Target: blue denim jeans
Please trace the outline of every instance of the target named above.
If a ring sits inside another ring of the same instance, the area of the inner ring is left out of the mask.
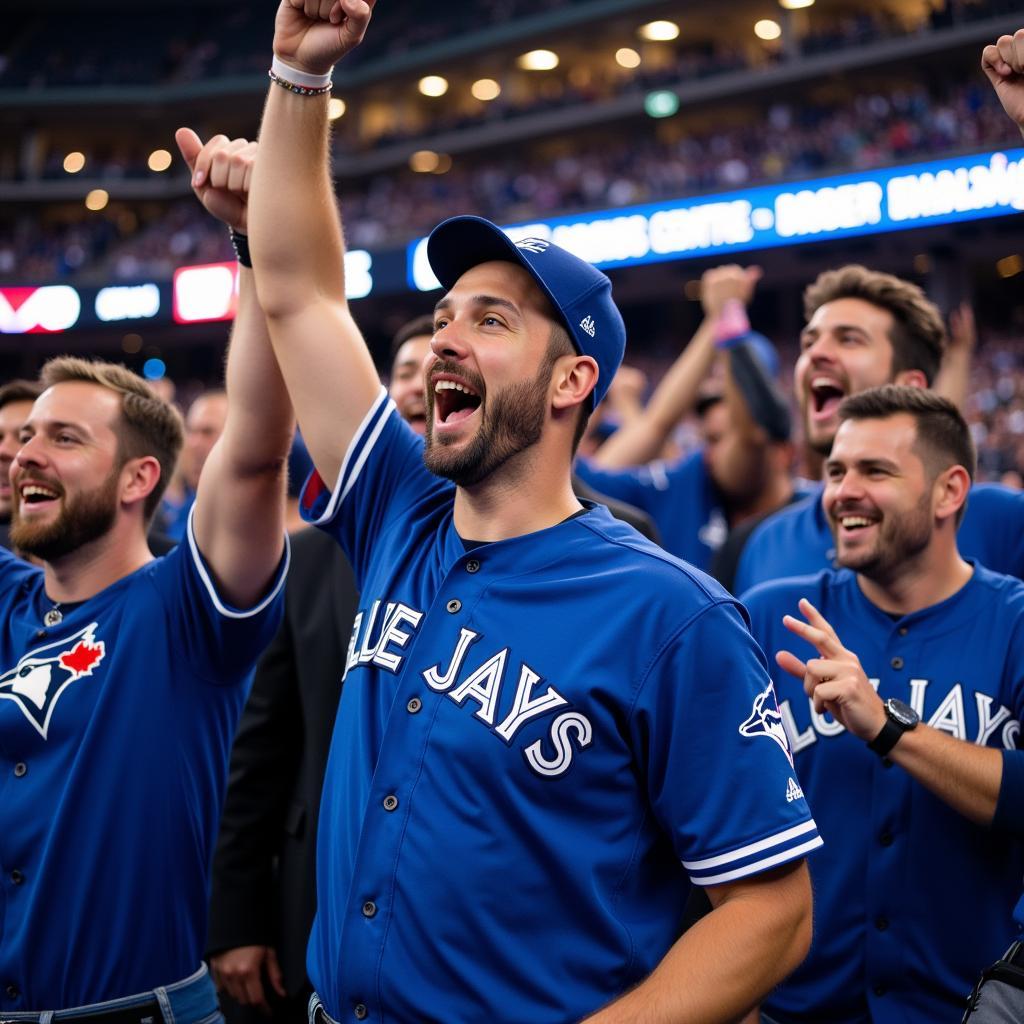
[[[59,1010],[8,1012],[0,1013],[2,1021],[31,1022],[38,1024],[57,1024],[64,1018],[95,1014],[130,1008],[155,999],[162,1009],[164,1024],[223,1024],[215,989],[207,968],[204,963],[193,975],[180,981],[148,991],[108,1001]]]

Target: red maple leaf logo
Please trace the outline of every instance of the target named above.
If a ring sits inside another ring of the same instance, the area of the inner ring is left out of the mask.
[[[62,653],[59,658],[61,664],[69,670],[79,676],[89,674],[91,670],[102,658],[104,654],[104,646],[102,642],[92,646],[82,639],[70,652]]]

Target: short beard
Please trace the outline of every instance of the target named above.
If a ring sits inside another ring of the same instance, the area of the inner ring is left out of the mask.
[[[845,560],[837,558],[838,565],[851,569],[877,584],[884,585],[900,577],[905,569],[929,545],[934,529],[929,487],[913,511],[897,518],[883,519],[877,542],[873,550]]]
[[[19,517],[17,496],[14,504],[9,539],[13,547],[46,562],[54,562],[103,536],[110,531],[116,519],[119,470],[114,470],[99,487],[70,499],[61,498],[62,506],[56,518],[49,523],[37,524]]]
[[[434,407],[433,394],[428,395],[425,441],[423,457],[426,468],[436,475],[444,477],[461,487],[470,487],[479,483],[515,456],[536,444],[541,438],[547,411],[547,395],[554,360],[548,354],[535,378],[510,385],[488,397],[483,410],[483,420],[476,434],[463,451],[457,452],[447,450],[448,442],[433,437]]]

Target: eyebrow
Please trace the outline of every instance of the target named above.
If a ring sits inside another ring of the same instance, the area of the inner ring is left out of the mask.
[[[33,430],[46,429],[50,431],[57,431],[69,429],[77,432],[86,436],[91,436],[91,432],[82,424],[69,421],[49,420],[44,420],[40,425],[30,418],[22,424],[20,430],[31,429]]]
[[[851,464],[861,469],[866,468],[878,467],[898,473],[900,468],[898,463],[882,457],[868,458],[854,459]],[[838,468],[846,468],[848,464],[841,459],[827,459],[825,466],[827,470]]]
[[[496,306],[507,310],[517,317],[521,316],[519,308],[516,304],[505,298],[483,294],[479,294],[471,297],[469,301],[474,306]],[[447,294],[435,305],[435,314],[443,309],[450,308],[452,304]]]

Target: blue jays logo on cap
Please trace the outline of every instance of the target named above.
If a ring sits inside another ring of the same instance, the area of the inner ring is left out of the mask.
[[[579,353],[594,358],[600,374],[592,394],[594,407],[603,398],[623,358],[626,336],[622,317],[611,296],[611,283],[607,276],[587,262],[546,239],[527,237],[515,242],[497,225],[477,216],[457,216],[444,221],[434,229],[428,240],[427,257],[435,275],[444,288],[450,289],[465,272],[482,263],[496,260],[517,263],[529,272],[554,307]]]
[[[14,701],[42,738],[46,739],[50,721],[58,699],[70,684],[93,673],[105,656],[105,643],[95,639],[96,623],[92,623],[69,637],[35,648],[22,657],[14,668],[0,675],[0,698]]]
[[[792,767],[794,763],[787,736],[778,707],[773,685],[769,683],[768,687],[755,698],[751,714],[739,727],[740,734],[747,737],[765,736],[775,741],[781,747]]]

